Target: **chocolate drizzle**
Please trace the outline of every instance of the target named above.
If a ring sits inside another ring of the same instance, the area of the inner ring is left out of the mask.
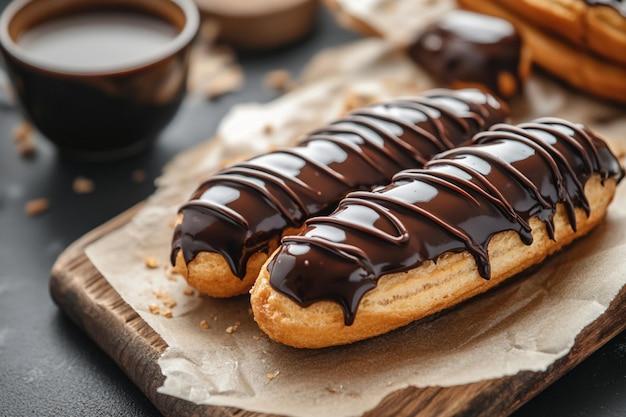
[[[361,297],[374,287],[381,276],[389,273],[409,270],[428,260],[435,260],[444,253],[467,251],[474,256],[480,275],[487,280],[491,274],[487,248],[490,240],[497,232],[516,231],[524,244],[530,245],[533,239],[529,222],[535,216],[545,222],[550,238],[555,239],[554,217],[558,203],[564,204],[572,229],[576,229],[575,208],[582,208],[589,214],[590,207],[583,189],[586,182],[593,174],[600,174],[603,181],[609,178],[621,179],[624,175],[621,166],[604,142],[583,127],[560,119],[546,118],[515,126],[501,124],[476,135],[470,145],[446,151],[436,156],[421,169],[404,170],[393,177],[393,183],[378,191],[362,191],[350,193],[330,215],[311,218],[300,235],[283,237],[281,249],[268,266],[271,286],[303,306],[322,300],[335,301],[343,308],[346,326],[353,322]]]
[[[229,264],[234,275],[244,278],[249,257],[257,251],[268,251],[269,242],[279,238],[287,227],[299,227],[311,216],[329,213],[348,192],[355,190],[369,190],[376,186],[389,183],[393,175],[402,169],[420,167],[438,152],[466,142],[477,132],[502,121],[509,115],[506,105],[492,96],[473,89],[455,91],[442,89],[427,92],[421,97],[403,98],[353,111],[345,117],[309,134],[298,146],[277,150],[228,167],[216,173],[198,188],[187,203],[180,208],[184,220],[175,228],[171,258],[174,264],[179,250],[188,264],[200,252],[220,253]]]

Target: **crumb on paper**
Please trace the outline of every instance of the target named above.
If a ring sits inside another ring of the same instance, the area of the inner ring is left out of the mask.
[[[166,279],[169,281],[175,282],[178,281],[178,276],[174,274],[167,272],[165,274]]]
[[[210,327],[209,323],[205,320],[201,320],[200,323],[200,327],[204,329],[210,329]]]
[[[263,133],[266,135],[270,135],[274,132],[274,128],[273,125],[269,124],[266,124],[263,128]]]
[[[134,183],[140,183],[144,182],[146,178],[146,172],[140,169],[135,169],[131,174],[131,178]]]
[[[226,333],[231,334],[235,333],[240,326],[241,326],[242,322],[238,320],[238,321],[235,322],[235,324],[226,328]]]
[[[150,269],[155,269],[159,267],[160,263],[158,259],[156,257],[152,256],[146,256],[144,260],[145,266]]]
[[[169,281],[175,282],[178,281],[179,276],[180,276],[171,266],[166,263],[165,262],[162,266],[164,273],[165,278]]]
[[[264,81],[267,86],[275,90],[283,92],[287,92],[293,89],[295,85],[295,83],[289,71],[282,69],[277,69],[279,70],[274,70],[267,73],[264,78]]]
[[[196,295],[196,289],[192,287],[187,287],[183,290],[183,294],[187,296],[192,296]]]
[[[157,304],[152,304],[148,307],[153,314],[159,314],[166,318],[173,318],[173,313],[172,309],[176,307],[178,303],[176,300],[171,299],[167,293],[153,290],[153,295],[160,301],[161,307]]]
[[[95,188],[95,185],[93,181],[83,176],[79,176],[74,179],[72,187],[73,191],[77,194],[87,194],[93,192]]]
[[[343,107],[343,113],[347,113],[355,109],[359,108],[364,107],[378,100],[377,96],[373,94],[369,94],[362,92],[358,92],[351,90],[345,93]]]
[[[188,79],[188,91],[205,97],[209,99],[214,99],[227,93],[237,91],[243,86],[244,80],[244,73],[242,68],[236,62],[233,50],[224,46],[218,47],[214,46],[211,42],[199,42],[192,50],[189,74]]]
[[[278,376],[280,372],[278,371],[271,373],[267,373],[266,376],[269,381],[273,380],[274,379]]]
[[[169,298],[167,294],[166,293],[155,290],[153,290],[153,293],[157,299],[161,300]]]
[[[43,213],[49,209],[50,205],[48,198],[40,198],[34,199],[26,202],[24,210],[25,210],[26,214],[32,217]]]

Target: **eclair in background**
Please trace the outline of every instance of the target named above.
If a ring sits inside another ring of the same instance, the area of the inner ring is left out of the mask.
[[[257,277],[262,265],[277,247],[282,236],[296,233],[309,217],[329,213],[348,192],[369,189],[389,183],[394,174],[402,169],[422,167],[434,154],[464,144],[476,133],[508,118],[508,107],[500,99],[476,89],[452,90],[438,89],[425,92],[417,97],[401,98],[354,110],[342,118],[309,134],[294,147],[279,149],[227,167],[217,172],[200,185],[188,201],[181,206],[172,241],[171,261],[175,271],[183,275],[189,284],[203,293],[216,297],[228,297],[248,293]]]
[[[531,51],[533,62],[538,66],[569,85],[598,97],[619,103],[626,103],[626,22],[626,2],[611,0],[575,0],[571,1],[551,0],[457,0],[459,6],[465,9],[505,19],[517,27]]]
[[[446,151],[436,156],[421,169],[406,170],[395,175],[392,183],[380,190],[351,192],[330,215],[310,218],[300,234],[283,238],[282,244],[265,265],[251,292],[252,311],[258,324],[274,341],[300,348],[319,348],[350,343],[383,334],[419,319],[454,306],[495,286],[536,264],[588,232],[602,220],[624,173],[620,164],[605,142],[584,126],[555,118],[546,118],[518,125],[500,124],[475,136],[470,145]]]

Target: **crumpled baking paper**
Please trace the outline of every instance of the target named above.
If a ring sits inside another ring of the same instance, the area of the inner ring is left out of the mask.
[[[253,411],[300,417],[317,416],[357,416],[375,407],[387,395],[408,386],[452,386],[529,371],[543,371],[570,350],[578,333],[599,317],[626,283],[626,187],[622,184],[605,220],[594,232],[553,257],[536,271],[451,310],[373,339],[347,346],[316,350],[299,350],[279,345],[262,334],[251,317],[248,296],[219,300],[197,295],[181,278],[168,273],[172,224],[178,209],[201,180],[227,160],[294,142],[301,134],[343,113],[355,97],[364,100],[409,94],[432,86],[427,76],[383,40],[369,39],[325,51],[314,58],[305,70],[299,87],[270,103],[239,105],[224,119],[215,138],[174,158],[158,182],[159,188],[131,222],[87,247],[87,256],[120,295],[170,346],[158,361],[166,380],[159,392],[202,404],[235,407]],[[626,144],[626,111],[564,90],[552,81],[535,74],[527,85],[526,93],[512,104],[515,123],[548,114],[586,123],[619,147]],[[155,257],[165,268],[147,268],[144,258]],[[328,62],[334,62],[334,70],[328,71]]]

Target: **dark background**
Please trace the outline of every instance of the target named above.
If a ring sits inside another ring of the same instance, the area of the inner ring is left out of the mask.
[[[240,54],[238,59],[245,69],[245,89],[195,107],[184,106],[168,129],[160,137],[156,147],[144,154],[120,162],[105,164],[85,164],[60,160],[48,142],[38,137],[38,152],[34,159],[24,159],[16,154],[12,131],[22,120],[11,106],[0,103],[0,416],[159,416],[158,412],[117,366],[54,305],[48,293],[48,280],[51,267],[61,252],[76,239],[146,198],[154,191],[153,182],[164,166],[175,154],[204,140],[212,135],[220,119],[234,103],[271,100],[277,94],[264,86],[263,77],[269,70],[285,68],[296,74],[313,53],[324,47],[353,40],[356,36],[339,28],[326,12],[321,11],[319,26],[311,36],[296,46],[261,55]],[[626,332],[623,332],[576,368],[515,413],[513,417],[626,417]],[[24,211],[25,201],[41,197],[50,199],[50,210],[37,217],[28,217]],[[92,194],[77,195],[72,190],[72,181],[80,175],[93,179],[96,188]],[[146,180],[140,184],[131,180],[132,172],[138,169],[146,172]],[[2,0],[0,4],[2,8],[9,2]]]

